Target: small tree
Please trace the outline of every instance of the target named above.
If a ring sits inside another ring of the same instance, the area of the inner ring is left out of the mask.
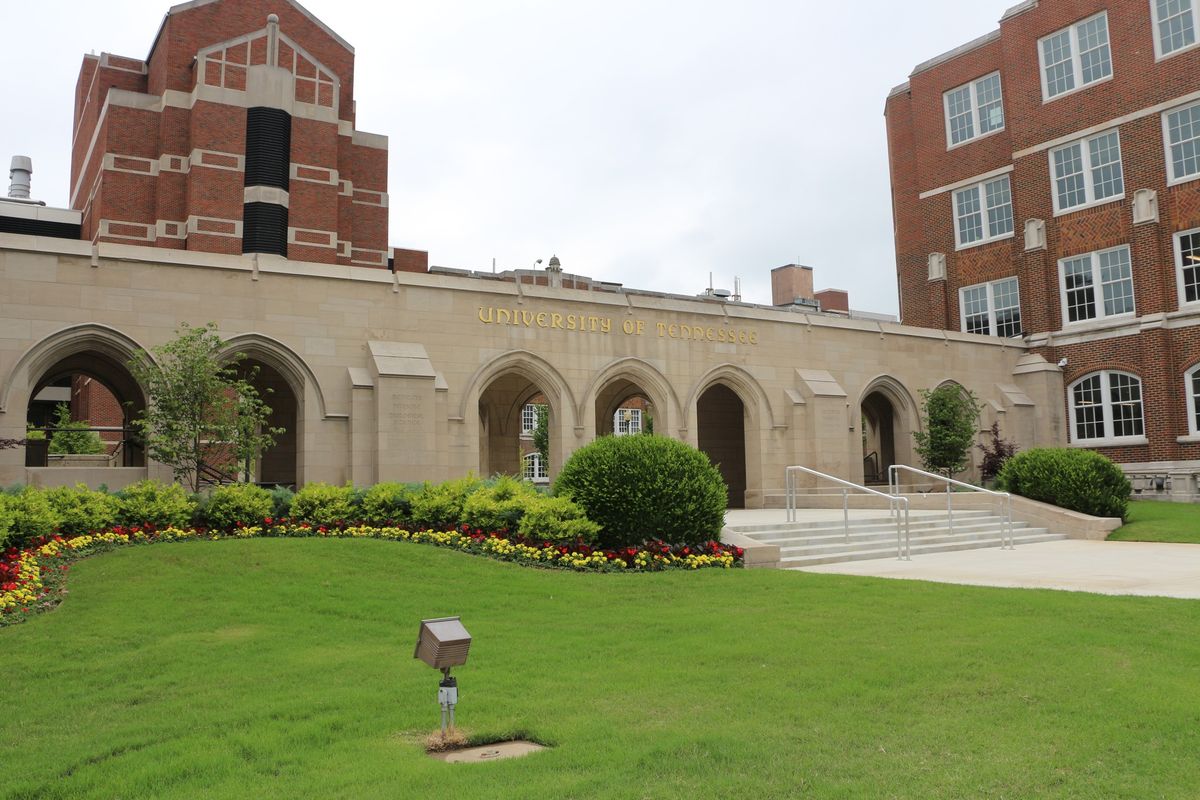
[[[549,417],[547,405],[538,404],[536,408],[537,420],[532,436],[534,446],[540,456],[543,469],[549,471]]]
[[[980,466],[981,476],[984,480],[996,478],[1005,464],[1017,451],[1017,447],[1013,442],[1003,439],[1000,434],[999,423],[995,421],[989,431],[991,442],[978,444],[977,448],[982,452],[982,458]]]
[[[922,390],[924,430],[914,432],[918,453],[925,469],[934,472],[943,472],[950,477],[966,468],[968,461],[968,454],[976,435],[980,406],[974,394],[955,384],[947,384],[932,390]]]
[[[176,480],[199,492],[204,466],[236,464],[251,458],[275,443],[275,437],[285,429],[269,427],[266,423],[271,412],[251,382],[258,370],[250,370],[248,377],[239,375],[238,364],[245,356],[239,353],[228,359],[221,360],[218,355],[224,344],[213,323],[200,327],[191,327],[185,323],[177,330],[175,339],[153,349],[157,366],[142,354],[129,363],[130,370],[148,394],[148,406],[133,423],[144,439],[149,453],[156,460],[171,467]]]

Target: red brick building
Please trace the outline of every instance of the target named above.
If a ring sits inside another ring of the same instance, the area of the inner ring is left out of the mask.
[[[388,251],[387,137],[356,130],[353,47],[291,0],[194,0],[171,7],[145,60],[107,54],[84,57],[76,90],[70,196],[72,208],[82,211],[82,239],[217,253],[272,253],[301,261],[425,271],[425,253]]]
[[[1099,450],[1125,466],[1138,490],[1194,498],[1200,463],[1200,0],[1027,0],[1004,13],[995,31],[917,66],[907,82],[890,91],[886,104],[901,315],[902,323],[992,335],[1021,337],[1063,368],[1069,442]]]

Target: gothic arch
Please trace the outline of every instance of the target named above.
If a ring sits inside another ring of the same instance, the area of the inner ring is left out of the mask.
[[[122,366],[136,359],[148,360],[153,364],[153,357],[136,341],[122,332],[109,326],[96,323],[85,323],[66,327],[49,335],[27,349],[8,372],[0,396],[0,412],[8,412],[12,390],[19,384],[27,386],[30,396],[37,391],[36,385],[54,365],[70,357],[90,352],[97,353]]]
[[[738,395],[757,424],[764,429],[775,428],[774,412],[764,390],[755,378],[742,367],[726,363],[712,368],[698,380],[689,395],[686,405],[689,417],[694,414],[694,409],[701,394],[716,383],[724,384]]]
[[[656,421],[657,429],[664,435],[685,418],[677,396],[670,383],[660,370],[643,359],[635,357],[625,357],[609,363],[592,378],[583,394],[583,399],[576,411],[577,419],[585,419],[588,405],[593,403],[608,384],[616,380],[625,379],[643,389],[659,413],[666,413],[667,417]]]
[[[285,344],[267,335],[255,332],[248,332],[228,337],[218,355],[222,358],[230,358],[236,353],[243,353],[247,358],[258,360],[276,370],[287,382],[298,399],[303,403],[307,388],[311,387],[317,400],[321,419],[329,418],[324,392],[315,374],[302,357]]]
[[[479,403],[479,398],[493,380],[507,373],[519,374],[542,389],[546,394],[552,413],[562,414],[569,410],[573,418],[569,420],[573,426],[578,425],[577,407],[569,385],[556,368],[543,358],[527,350],[512,350],[497,356],[476,370],[467,383],[459,403],[458,418],[464,420],[470,418],[471,410]]]

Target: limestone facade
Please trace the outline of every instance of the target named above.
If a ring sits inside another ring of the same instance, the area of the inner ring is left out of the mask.
[[[785,466],[800,464],[856,481],[890,463],[915,463],[911,432],[920,426],[919,391],[951,380],[975,392],[986,405],[980,429],[999,419],[1003,433],[1024,448],[1065,442],[1062,371],[1017,341],[723,301],[622,290],[593,291],[458,275],[411,273],[297,261],[275,256],[184,252],[145,246],[0,234],[0,437],[21,438],[31,397],[62,373],[88,374],[102,381],[133,413],[146,400],[123,366],[133,357],[171,339],[179,323],[217,323],[230,348],[263,366],[287,438],[259,466],[258,480],[285,483],[444,479],[471,472],[520,474],[521,409],[539,393],[550,407],[550,477],[573,451],[611,428],[615,393],[642,394],[653,408],[655,432],[698,445],[719,462],[731,485],[731,503],[755,508],[783,491]],[[168,477],[165,469],[130,451],[123,467],[100,470],[25,467],[21,450],[0,451],[0,482],[120,484],[145,475]]]

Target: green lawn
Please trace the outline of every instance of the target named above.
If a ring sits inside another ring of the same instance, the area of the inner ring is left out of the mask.
[[[0,796],[11,798],[782,798],[1195,798],[1200,788],[1195,756],[1200,749],[1200,602],[739,570],[637,575],[593,575],[529,569],[419,545],[366,540],[266,539],[155,545],[124,549],[78,563],[61,608],[0,632],[6,691],[0,721]],[[460,723],[481,739],[525,733],[555,748],[520,760],[454,766],[428,759],[417,742],[437,725],[436,673],[411,657],[419,618],[461,613],[475,640],[468,665],[456,671],[461,687]]]
[[[1161,542],[1200,543],[1200,505],[1152,501],[1134,501],[1129,504],[1128,522],[1108,536],[1109,540]]]

